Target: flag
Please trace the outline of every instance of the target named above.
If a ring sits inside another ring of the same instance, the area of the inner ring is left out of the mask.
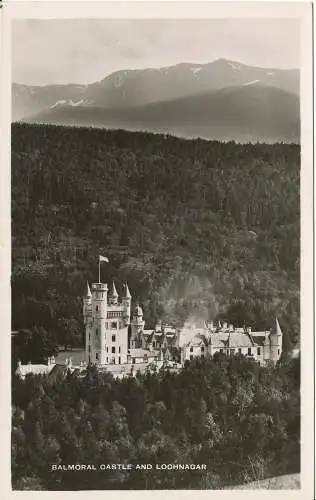
[[[109,263],[109,259],[106,257],[100,255],[99,258],[99,262],[105,262]]]

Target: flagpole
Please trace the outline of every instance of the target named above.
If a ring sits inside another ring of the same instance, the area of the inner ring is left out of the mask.
[[[99,283],[101,283],[100,274],[100,265],[101,261],[100,260],[100,256],[99,258]]]

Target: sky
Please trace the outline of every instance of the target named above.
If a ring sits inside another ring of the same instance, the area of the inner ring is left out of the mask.
[[[32,85],[59,84],[72,83],[85,84],[101,80],[114,71],[122,69],[136,69],[169,66],[180,62],[207,63],[222,57],[241,63],[272,68],[299,68],[299,21],[292,19],[228,19],[174,20],[170,19],[130,20],[28,20],[13,20],[12,33],[12,78],[14,82]]]

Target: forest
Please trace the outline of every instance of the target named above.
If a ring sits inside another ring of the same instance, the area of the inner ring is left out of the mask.
[[[65,377],[61,375],[54,378],[28,375],[24,381],[13,378],[12,409],[12,487],[16,490],[199,489],[220,489],[247,482],[300,471],[300,359],[284,359],[275,366],[261,367],[255,362],[240,356],[227,358],[222,354],[217,354],[211,359],[198,359],[186,364],[180,373],[176,374],[167,371],[114,380],[110,374],[102,373],[89,366],[87,375],[82,379],[70,374]],[[156,469],[155,464],[206,464],[206,470],[173,471]],[[97,470],[85,472],[53,470],[53,464],[94,464]],[[132,464],[132,470],[98,470],[98,464]],[[136,470],[136,464],[153,464],[153,470]]]
[[[300,216],[299,212],[300,146],[293,144],[242,144],[179,139],[173,136],[112,130],[19,124],[12,125],[12,329],[20,332],[20,359],[37,361],[55,351],[58,345],[81,346],[83,342],[82,314],[82,294],[86,280],[97,280],[98,254],[106,255],[111,262],[102,268],[102,279],[110,283],[115,278],[119,294],[126,279],[134,301],[143,305],[146,327],[151,328],[159,317],[180,327],[189,316],[228,320],[238,326],[249,325],[253,328],[271,328],[277,314],[284,334],[284,349],[288,351],[299,336]]]
[[[12,486],[17,490],[162,489],[216,489],[280,474],[300,472],[300,362],[287,354],[299,337],[300,325],[299,300],[300,252],[300,147],[294,144],[241,144],[179,139],[172,136],[114,130],[14,124],[12,128],[12,328],[17,334],[13,336],[12,411]],[[43,362],[61,346],[68,348],[83,346],[82,297],[85,283],[97,280],[99,254],[107,256],[110,262],[102,267],[102,279],[109,283],[114,279],[120,294],[123,282],[128,281],[133,301],[142,304],[147,328],[153,327],[159,317],[180,327],[190,317],[229,321],[236,325],[270,329],[277,314],[284,336],[283,356],[277,366],[261,366],[243,356],[229,357],[219,354],[210,359],[198,359],[186,364],[178,374],[165,370],[117,380],[89,365],[87,375],[27,376],[23,382],[13,374],[17,361]],[[110,463],[148,464],[177,463],[206,464],[206,471],[119,470],[78,472],[51,471],[51,464]]]

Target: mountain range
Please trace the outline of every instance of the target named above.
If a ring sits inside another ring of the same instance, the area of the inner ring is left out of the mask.
[[[86,85],[70,84],[66,85],[29,86],[13,83],[12,92],[12,120],[67,125],[104,127],[167,133],[187,137],[202,137],[207,139],[232,140],[243,142],[299,142],[300,126],[299,82],[300,76],[298,69],[276,69],[253,67],[224,59],[220,59],[211,63],[201,65],[185,63],[159,69],[125,70],[115,72],[98,82]]]

